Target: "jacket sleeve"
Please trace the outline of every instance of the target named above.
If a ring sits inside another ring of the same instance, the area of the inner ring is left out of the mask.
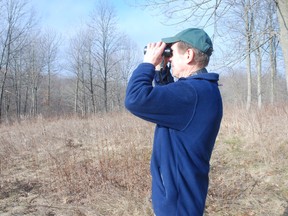
[[[157,85],[157,82],[153,87],[153,82],[155,74],[155,69],[154,65],[147,63],[142,63],[134,71],[128,83],[126,91],[125,105],[128,110],[135,115],[143,119],[157,124],[161,126],[167,127],[178,130],[183,130],[192,118],[195,111],[197,100],[197,95],[195,89],[188,87],[189,89],[179,82],[175,82],[164,85]]]

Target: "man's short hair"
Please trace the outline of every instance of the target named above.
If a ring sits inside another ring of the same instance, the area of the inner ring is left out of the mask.
[[[181,49],[184,52],[189,49],[192,49],[194,51],[195,55],[195,62],[197,62],[200,67],[203,68],[207,66],[209,64],[210,56],[204,53],[198,49],[185,42],[179,41],[177,45],[180,51]]]

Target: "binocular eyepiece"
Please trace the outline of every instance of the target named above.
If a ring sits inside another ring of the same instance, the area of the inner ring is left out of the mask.
[[[162,56],[167,57],[172,57],[172,50],[170,46],[166,46],[162,54]],[[147,46],[145,46],[144,49],[144,55],[145,55],[147,50]]]

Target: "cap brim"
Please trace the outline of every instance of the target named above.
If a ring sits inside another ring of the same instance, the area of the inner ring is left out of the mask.
[[[162,38],[162,42],[165,42],[167,44],[174,43],[179,41],[179,39],[175,37],[169,37],[167,38]]]

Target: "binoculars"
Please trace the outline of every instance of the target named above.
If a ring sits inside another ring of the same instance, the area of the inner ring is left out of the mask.
[[[167,57],[172,57],[172,50],[170,46],[166,46],[162,54],[162,56]],[[145,46],[144,49],[144,55],[145,55],[147,50],[147,46]]]

